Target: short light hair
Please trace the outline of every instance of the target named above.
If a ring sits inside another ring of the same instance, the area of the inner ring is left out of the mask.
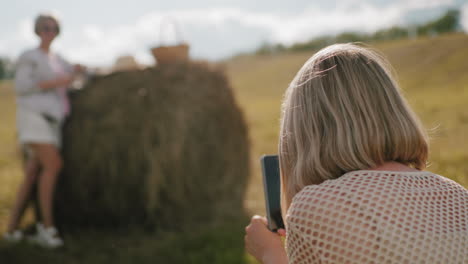
[[[36,17],[34,27],[34,31],[36,35],[39,35],[41,29],[46,21],[50,20],[54,21],[58,29],[57,34],[57,36],[60,32],[60,25],[59,21],[56,16],[52,15],[53,14],[43,13],[45,14],[40,14]]]
[[[352,44],[335,44],[319,51],[308,60],[299,71],[286,91],[282,107],[282,115],[279,148],[279,154],[282,179],[283,209],[287,210],[294,195],[307,185],[319,184],[328,179],[335,179],[350,171],[369,169],[390,161],[396,161],[421,170],[425,168],[428,155],[428,137],[421,123],[402,95],[398,86],[392,75],[390,65],[384,57],[375,51]]]

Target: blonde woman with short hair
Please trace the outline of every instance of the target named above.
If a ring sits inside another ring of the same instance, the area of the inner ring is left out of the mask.
[[[468,191],[460,185],[444,177],[424,170],[428,156],[428,137],[419,120],[403,97],[390,71],[390,66],[382,56],[372,50],[351,44],[336,44],[323,49],[308,60],[297,74],[287,90],[283,104],[279,150],[282,190],[282,205],[287,230],[280,230],[277,235],[267,230],[265,217],[254,216],[246,230],[246,250],[263,263],[468,263]],[[286,251],[283,247],[280,235],[286,235]]]
[[[62,166],[62,158],[60,153],[61,137],[61,127],[64,120],[70,111],[70,105],[68,99],[67,90],[74,78],[75,73],[83,71],[83,67],[78,65],[72,65],[50,49],[52,42],[60,32],[59,22],[54,16],[47,14],[41,14],[35,19],[34,31],[40,39],[40,46],[25,52],[18,58],[15,79],[15,88],[17,96],[17,121],[19,141],[28,154],[25,163],[25,179],[18,192],[16,203],[12,209],[10,220],[4,238],[9,241],[19,241],[23,238],[23,234],[18,228],[19,222],[32,193],[33,186],[37,181],[39,209],[42,222],[37,224],[37,235],[33,240],[43,246],[53,248],[62,246],[63,242],[54,226],[53,215],[53,199],[56,181]]]

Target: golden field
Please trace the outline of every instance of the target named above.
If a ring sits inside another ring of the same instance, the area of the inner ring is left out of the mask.
[[[400,40],[369,46],[385,54],[393,66],[400,85],[407,99],[428,130],[431,137],[430,156],[430,164],[428,170],[455,180],[468,188],[468,45],[468,34],[451,34],[433,38],[424,38],[413,40]],[[282,96],[289,83],[306,60],[313,55],[313,51],[275,56],[246,56],[236,58],[228,62],[228,72],[238,100],[245,112],[250,127],[252,166],[252,176],[245,205],[254,212],[263,213],[264,204],[259,159],[262,154],[277,153],[280,112]]]

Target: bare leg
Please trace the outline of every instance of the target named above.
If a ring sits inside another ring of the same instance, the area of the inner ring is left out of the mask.
[[[41,213],[40,208],[38,197],[38,180],[36,180],[36,181],[31,192],[31,200],[33,204],[34,215],[37,223],[42,223],[42,217]],[[39,170],[37,175],[39,179],[40,171],[40,170]]]
[[[11,211],[10,220],[7,228],[7,232],[12,232],[17,229],[21,218],[27,206],[28,201],[30,200],[33,187],[34,187],[38,177],[39,167],[39,162],[34,156],[26,161],[24,168],[25,174],[25,178],[18,191],[16,202],[13,207]]]
[[[58,150],[57,147],[51,144],[34,144],[32,146],[38,159],[42,169],[39,175],[39,183],[38,187],[39,201],[40,209],[44,227],[49,227],[54,226],[53,215],[53,199],[57,177],[62,167],[62,159]]]

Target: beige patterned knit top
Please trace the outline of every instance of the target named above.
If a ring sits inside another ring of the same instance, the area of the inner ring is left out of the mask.
[[[444,177],[428,172],[362,171],[349,172],[334,180],[328,180],[318,185],[307,186],[295,196],[286,216],[287,239],[286,244],[289,263],[452,263],[468,264],[468,190],[455,182]]]

